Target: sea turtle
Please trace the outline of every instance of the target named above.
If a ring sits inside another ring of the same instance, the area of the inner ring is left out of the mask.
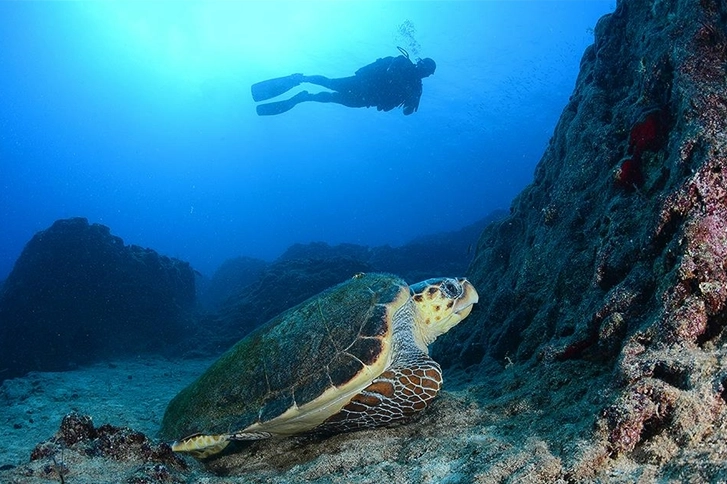
[[[351,279],[325,291],[284,312],[237,343],[194,382],[182,391],[170,402],[163,419],[161,433],[163,438],[173,440],[172,449],[202,458],[218,453],[233,440],[252,440],[311,432],[333,433],[383,426],[402,420],[425,408],[438,392],[442,382],[441,367],[428,356],[428,345],[467,316],[478,299],[476,289],[464,278],[435,278],[409,286],[400,278],[386,274],[358,274]]]

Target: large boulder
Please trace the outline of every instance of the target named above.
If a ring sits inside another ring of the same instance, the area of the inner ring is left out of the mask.
[[[3,287],[0,299],[0,378],[7,378],[35,370],[60,370],[106,357],[135,354],[139,352],[163,352],[181,337],[195,300],[194,273],[188,263],[162,256],[152,250],[134,246],[125,246],[121,238],[111,235],[108,227],[89,223],[83,217],[56,221],[49,229],[37,233],[27,244]]]

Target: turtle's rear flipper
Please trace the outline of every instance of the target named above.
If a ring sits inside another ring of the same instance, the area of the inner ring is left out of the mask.
[[[214,435],[195,434],[170,444],[173,452],[185,452],[190,454],[197,459],[202,459],[221,452],[230,442],[230,436],[226,434]]]
[[[307,100],[309,95],[308,91],[302,91],[291,98],[287,100],[258,105],[256,108],[257,114],[261,116],[275,115],[287,112],[300,102]]]
[[[303,74],[293,74],[293,75],[267,80],[256,83],[251,86],[251,91],[253,99],[257,102],[267,100],[282,94],[299,85],[303,80]]]

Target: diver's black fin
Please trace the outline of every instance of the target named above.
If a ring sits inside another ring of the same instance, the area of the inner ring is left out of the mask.
[[[257,105],[256,108],[257,114],[261,116],[275,115],[287,112],[300,102],[304,101],[308,95],[308,91],[302,91],[291,98],[287,100],[263,104]]]
[[[257,102],[267,100],[282,94],[291,89],[299,85],[302,82],[303,74],[293,74],[293,75],[267,80],[256,83],[251,86],[251,91],[253,99]]]

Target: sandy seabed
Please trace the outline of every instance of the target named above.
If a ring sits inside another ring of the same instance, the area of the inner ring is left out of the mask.
[[[62,420],[70,414],[91,417],[96,428],[106,424],[121,428],[126,427],[145,434],[155,446],[159,444],[157,434],[166,406],[176,393],[202,373],[215,359],[171,360],[146,356],[138,359],[108,362],[65,372],[32,373],[24,377],[7,380],[0,387],[0,417],[6,430],[0,441],[0,482],[15,483],[63,482],[68,483],[157,483],[304,482],[362,482],[379,483],[382,479],[397,483],[420,482],[494,482],[505,476],[556,477],[562,470],[558,460],[551,455],[546,444],[533,436],[519,449],[499,433],[511,431],[511,426],[496,427],[501,418],[473,403],[477,394],[467,391],[442,393],[420,420],[399,427],[358,432],[325,438],[305,437],[252,443],[237,453],[203,465],[189,457],[183,457],[188,467],[184,469],[134,458],[121,460],[89,453],[99,445],[94,443],[56,444]],[[51,442],[52,453],[31,461],[31,455],[41,442]],[[490,458],[504,453],[507,458],[497,461]],[[529,470],[533,465],[539,466],[536,474]]]
[[[214,359],[174,360],[146,357],[133,360],[114,361],[60,373],[36,373],[6,381],[0,387],[0,415],[5,431],[0,439],[0,482],[5,483],[196,483],[223,484],[237,482],[269,483],[278,482],[360,483],[569,482],[727,482],[727,446],[719,436],[726,433],[722,427],[695,447],[679,449],[668,439],[652,438],[644,448],[622,456],[613,456],[594,436],[592,416],[607,395],[597,388],[604,382],[583,363],[549,366],[534,383],[531,370],[516,365],[496,374],[451,375],[449,391],[444,391],[419,420],[399,427],[342,434],[327,438],[305,437],[251,443],[238,451],[203,465],[189,457],[183,457],[181,467],[169,460],[138,458],[119,459],[99,451],[96,441],[59,446],[53,439],[66,415],[91,416],[96,429],[108,423],[115,428],[130,428],[147,436],[152,447],[160,447],[157,434],[167,403],[181,389],[203,372]],[[53,452],[31,461],[31,455],[40,443],[49,441]],[[510,389],[500,397],[486,393],[495,386]],[[545,411],[544,402],[558,413]]]
[[[121,427],[129,427],[141,432],[153,439],[157,432],[166,407],[171,398],[184,386],[202,373],[215,359],[185,360],[175,361],[145,356],[144,358],[103,363],[67,372],[30,373],[24,377],[7,380],[0,386],[0,416],[4,429],[0,444],[0,466],[11,473],[18,473],[20,467],[29,464],[31,454],[36,444],[50,439],[58,430],[63,417],[74,412],[92,417],[95,426],[107,423]],[[90,460],[81,467],[89,469],[69,469],[65,482],[122,482],[120,476],[107,476],[106,480],[100,481],[96,472],[91,472]],[[33,476],[26,476],[15,482],[31,482]],[[48,482],[44,478],[38,482]]]

